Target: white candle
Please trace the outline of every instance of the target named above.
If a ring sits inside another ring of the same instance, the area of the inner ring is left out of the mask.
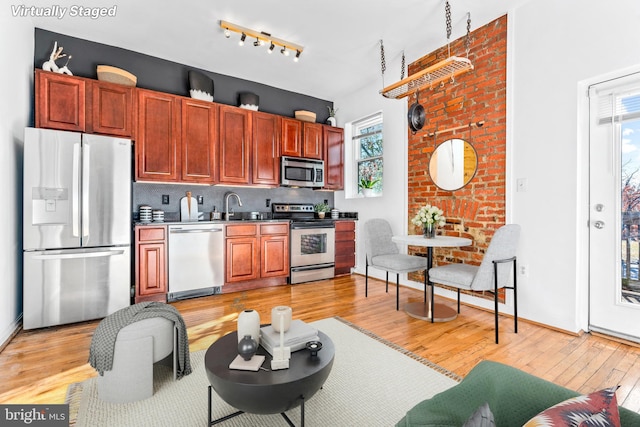
[[[279,316],[280,332],[280,348],[283,349],[284,349],[284,316],[282,315]]]

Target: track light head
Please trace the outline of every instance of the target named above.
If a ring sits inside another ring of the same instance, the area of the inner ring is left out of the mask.
[[[224,33],[225,38],[230,38],[231,34],[230,30],[227,28],[225,28]]]
[[[301,52],[300,50],[296,50],[296,54],[294,58],[294,62],[298,62],[299,60],[300,54],[301,56]]]
[[[283,47],[280,52],[285,56],[289,56],[289,51],[288,51],[286,46],[283,46]]]
[[[273,53],[274,47],[275,49],[275,45],[272,41],[269,48],[267,52],[270,54]]]
[[[256,39],[253,43],[254,46],[256,47],[261,46],[262,43],[261,42],[257,37]]]
[[[244,42],[246,38],[246,34],[244,33],[242,33],[239,43],[240,46],[243,46],[244,44]]]

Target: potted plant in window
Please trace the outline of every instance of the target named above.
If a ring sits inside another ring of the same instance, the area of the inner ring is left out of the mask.
[[[361,188],[362,194],[366,197],[372,196],[374,194],[375,190],[374,191],[375,185],[381,180],[379,179],[375,179],[372,176],[368,177],[362,177],[359,183],[359,187]]]
[[[330,208],[328,204],[324,203],[318,203],[314,205],[314,209],[320,219],[324,218],[326,213],[330,211]]]

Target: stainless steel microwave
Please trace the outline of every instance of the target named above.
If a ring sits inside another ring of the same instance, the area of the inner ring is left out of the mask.
[[[283,156],[281,158],[281,186],[287,186],[317,188],[322,188],[324,185],[324,160],[304,158]]]

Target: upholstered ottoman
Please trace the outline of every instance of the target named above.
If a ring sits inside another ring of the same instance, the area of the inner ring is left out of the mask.
[[[153,363],[160,362],[173,367],[174,380],[176,379],[177,335],[177,329],[172,321],[161,317],[153,317],[137,321],[120,329],[118,333],[115,345],[112,371],[104,371],[104,375],[99,375],[97,379],[98,393],[102,400],[114,403],[120,403],[131,402],[148,398],[153,395]]]

